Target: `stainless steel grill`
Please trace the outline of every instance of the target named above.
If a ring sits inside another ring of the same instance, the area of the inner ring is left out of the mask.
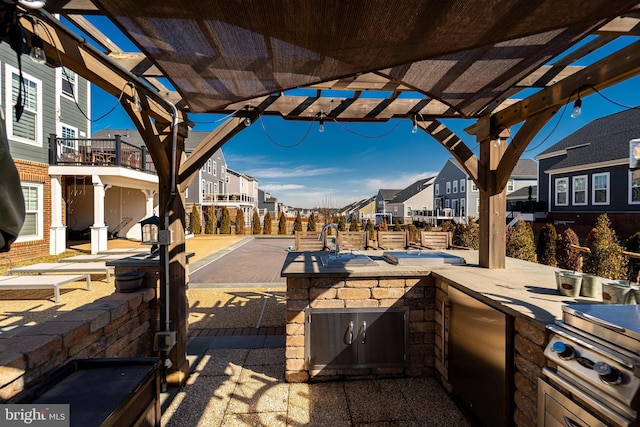
[[[573,305],[563,307],[562,320],[546,327],[552,334],[544,354],[553,368],[544,368],[545,380],[540,380],[539,387],[538,426],[562,425],[567,426],[639,426],[640,394],[640,305],[614,305],[594,304],[590,305]]]

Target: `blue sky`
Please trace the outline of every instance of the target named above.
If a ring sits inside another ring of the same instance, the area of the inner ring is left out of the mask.
[[[412,124],[408,119],[394,120],[384,123],[337,123],[326,120],[324,133],[318,132],[318,123],[287,121],[277,117],[263,117],[237,135],[222,148],[229,167],[257,178],[261,189],[269,192],[282,203],[296,207],[340,207],[361,199],[374,196],[380,188],[404,188],[419,179],[436,174],[451,156],[443,147],[424,132],[411,133]],[[593,120],[626,109],[620,105],[635,106],[639,105],[640,77],[635,77],[601,92],[608,100],[596,93],[583,98],[583,115],[575,119],[570,117],[572,105],[560,110],[530,144],[522,158],[532,158],[551,145]],[[120,107],[93,125],[91,130],[134,128],[131,121]],[[93,87],[92,116],[97,117],[105,113],[115,102],[115,98]],[[443,121],[478,155],[475,139],[464,132],[464,128],[474,122],[465,120]],[[210,131],[220,124],[221,115],[189,115],[197,131]],[[124,49],[136,50],[105,25],[100,25],[105,33]],[[596,52],[575,65],[585,65],[598,59],[600,55]],[[630,42],[622,37],[617,46]]]

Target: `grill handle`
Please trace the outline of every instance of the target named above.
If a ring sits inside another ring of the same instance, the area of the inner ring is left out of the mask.
[[[626,329],[611,323],[585,313],[575,310],[574,312],[576,316],[588,321],[592,322],[598,325],[617,332],[621,333],[625,333]]]

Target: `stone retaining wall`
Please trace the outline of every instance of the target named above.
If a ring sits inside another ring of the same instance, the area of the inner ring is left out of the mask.
[[[0,402],[5,402],[27,388],[43,379],[49,373],[72,359],[129,357],[138,356],[152,356],[153,335],[158,325],[158,306],[155,289],[146,288],[139,291],[130,293],[115,293],[69,312],[64,312],[54,319],[32,327],[26,327],[12,336],[4,338],[0,336]]]

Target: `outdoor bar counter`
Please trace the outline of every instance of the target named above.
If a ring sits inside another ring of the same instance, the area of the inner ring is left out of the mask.
[[[494,270],[478,267],[478,252],[471,250],[447,250],[440,253],[462,258],[465,263],[421,263],[394,264],[380,251],[353,252],[366,255],[374,262],[363,265],[332,265],[321,260],[328,252],[289,252],[280,274],[287,279],[286,381],[299,382],[398,376],[435,376],[447,391],[458,397],[481,419],[486,415],[498,420],[505,419],[518,425],[536,425],[537,381],[545,364],[544,349],[550,338],[545,326],[561,318],[563,304],[601,302],[595,298],[562,296],[556,289],[555,268],[507,257],[505,269]]]

